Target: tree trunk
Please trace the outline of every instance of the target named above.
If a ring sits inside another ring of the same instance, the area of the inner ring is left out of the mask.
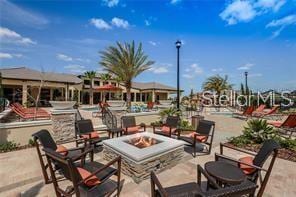
[[[127,104],[127,108],[130,109],[131,105],[131,82],[129,81],[125,83],[127,94],[126,93]]]
[[[91,81],[90,90],[90,103],[89,101],[90,105],[93,105],[93,90],[92,83]]]

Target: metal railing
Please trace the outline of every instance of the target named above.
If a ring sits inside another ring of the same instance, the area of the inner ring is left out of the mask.
[[[115,115],[106,107],[103,107],[102,110],[102,120],[103,124],[105,124],[109,130],[110,129],[117,128],[117,119]]]

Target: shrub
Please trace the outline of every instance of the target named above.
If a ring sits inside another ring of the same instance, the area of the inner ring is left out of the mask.
[[[20,145],[12,141],[7,141],[9,142],[1,143],[0,146],[0,152],[6,152],[18,149],[19,146]]]
[[[180,124],[180,128],[186,130],[186,129],[189,130],[194,130],[194,128],[190,123],[188,120],[181,120]]]
[[[168,116],[180,116],[181,114],[181,113],[177,108],[171,107],[172,108],[165,109],[161,111],[160,111],[159,115],[160,113],[161,118],[164,118]]]
[[[239,135],[241,136],[233,137],[232,137],[228,139],[230,143],[236,145],[234,146],[243,147],[245,145],[253,143],[252,142],[252,141],[244,136],[245,135]]]
[[[266,140],[275,138],[277,135],[277,131],[272,127],[268,125],[266,120],[260,119],[254,119],[247,122],[247,126],[245,128],[244,126],[243,135],[244,135],[246,139],[252,140],[256,143],[261,143]]]
[[[31,146],[35,146],[35,143],[33,139],[29,139],[28,144]]]

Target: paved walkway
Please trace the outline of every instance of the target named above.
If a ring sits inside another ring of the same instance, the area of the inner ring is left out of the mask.
[[[36,150],[33,148],[7,153],[0,154],[0,196],[55,196],[52,184],[44,186]],[[158,174],[160,180],[164,186],[170,186],[196,180],[196,165],[199,164],[203,165],[206,161],[214,160],[214,153],[219,151],[219,143],[234,135],[239,135],[245,122],[243,121],[219,115],[214,116],[206,116],[206,119],[208,119],[216,121],[216,131],[214,141],[214,147],[211,155],[201,156],[194,158],[189,154],[187,153],[183,161],[172,168]],[[293,197],[296,193],[296,167],[295,163],[280,159],[277,159],[269,182],[266,189],[265,196],[270,196]],[[139,184],[134,183],[131,178],[123,175],[124,184],[121,195],[129,197],[133,196],[142,197],[150,196],[150,181],[148,180],[143,181]],[[224,152],[234,157],[240,157],[240,154],[230,151]],[[102,156],[100,153],[95,155],[95,160],[102,161]],[[69,183],[65,181],[63,184],[65,186]]]

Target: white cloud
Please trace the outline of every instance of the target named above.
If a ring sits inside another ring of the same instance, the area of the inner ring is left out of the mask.
[[[279,36],[282,31],[288,26],[292,25],[296,25],[296,14],[292,14],[294,15],[289,15],[284,17],[280,19],[274,20],[267,24],[266,27],[267,28],[278,28],[273,32],[271,37],[269,38],[273,39]]]
[[[188,66],[185,70],[186,73],[182,75],[184,78],[191,79],[198,75],[202,74],[203,73],[203,69],[196,63],[191,64],[189,67]]]
[[[10,54],[8,53],[1,53],[0,51],[0,59],[10,59],[14,57]]]
[[[16,32],[4,27],[0,27],[0,34],[1,42],[15,43],[19,44],[23,44],[27,45],[30,44],[36,44],[36,42],[31,40],[30,38],[24,37],[17,33]]]
[[[221,68],[214,68],[210,70],[213,72],[222,72],[224,70]]]
[[[237,70],[248,70],[255,65],[251,63],[248,63],[244,65],[237,68]]]
[[[23,55],[21,54],[16,54],[4,53],[0,52],[0,59],[10,59],[14,57],[19,58],[23,57]]]
[[[145,21],[144,19],[144,22],[146,26],[150,26],[151,24],[151,22],[150,21],[146,19]]]
[[[156,74],[160,74],[169,72],[168,68],[164,66],[153,66],[148,70]]]
[[[192,71],[196,74],[202,74],[203,73],[203,69],[197,64],[195,63],[190,66],[192,68],[191,71]]]
[[[253,74],[250,74],[247,76],[252,78],[253,77],[260,77],[264,76],[260,73],[251,73]]]
[[[111,22],[112,25],[118,27],[118,28],[122,28],[126,29],[130,26],[129,25],[128,21],[125,20],[120,18],[114,17]]]
[[[18,6],[13,3],[6,0],[2,0],[0,1],[1,13],[1,21],[5,21],[18,25],[23,25],[38,28],[45,25],[49,24],[49,20],[43,16],[39,14],[35,13],[31,10],[26,10]]]
[[[73,61],[73,58],[64,54],[57,54],[56,58],[57,56],[57,59],[65,61]]]
[[[76,73],[74,74],[80,73],[84,73],[86,71],[85,66],[80,65],[76,64],[71,64],[63,67],[68,70],[72,73]]]
[[[183,0],[171,0],[170,3],[174,5],[182,1]]]
[[[221,19],[227,22],[229,24],[227,25],[232,25],[236,24],[240,22],[248,22],[252,20],[257,16],[267,13],[271,11],[276,12],[286,3],[286,0],[234,0],[226,6],[226,7],[220,14]]]
[[[90,18],[90,23],[96,27],[96,28],[101,29],[108,30],[113,28],[107,23],[107,22],[102,19],[98,18],[92,18],[91,20]]]
[[[237,0],[228,5],[224,11],[219,15],[223,20],[228,21],[226,22],[230,25],[233,25],[239,22],[247,22],[251,20],[256,16],[256,12],[253,7],[250,1],[243,1]]]
[[[109,7],[113,7],[118,5],[119,1],[120,0],[102,0],[104,6],[105,5]]]
[[[156,46],[158,44],[156,42],[152,41],[148,41],[149,44],[153,46]]]
[[[182,76],[185,78],[190,79],[194,78],[194,75],[190,74],[183,74]]]

